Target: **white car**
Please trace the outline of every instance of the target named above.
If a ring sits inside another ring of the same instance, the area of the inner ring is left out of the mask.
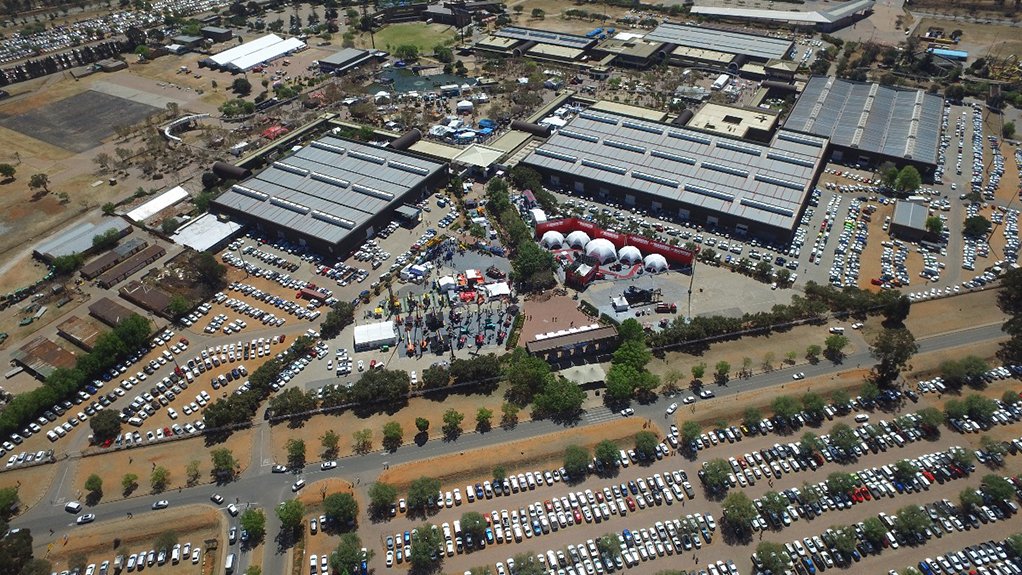
[[[622,410],[620,412],[621,415],[626,417],[635,414],[634,409],[629,407]]]
[[[691,395],[688,396],[687,396],[683,399],[683,403],[687,405],[695,402],[695,397]]]
[[[169,501],[165,500],[159,500],[152,505],[152,509],[156,510],[160,509],[164,509],[168,507],[169,505]]]
[[[360,372],[364,371],[365,367],[364,361],[362,360],[358,360],[357,365],[358,371]]]
[[[667,408],[666,413],[669,415],[673,414],[677,409],[678,407],[678,403],[674,402],[676,403],[669,404],[671,405]]]
[[[416,370],[415,372],[414,370],[410,372],[410,382],[413,386],[417,384],[417,377]]]
[[[321,464],[321,470],[327,470],[336,468],[338,464],[337,463],[336,461],[326,461]]]
[[[797,372],[792,375],[793,379],[796,380],[800,380],[805,378],[805,376],[804,372]]]

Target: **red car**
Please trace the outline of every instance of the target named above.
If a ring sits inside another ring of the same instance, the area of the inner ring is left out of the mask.
[[[575,520],[575,524],[579,524],[582,523],[583,519],[582,515],[579,509],[575,508],[573,511],[573,515]]]
[[[636,508],[636,504],[634,500],[631,496],[625,498],[625,500],[628,507],[630,511],[634,512]]]

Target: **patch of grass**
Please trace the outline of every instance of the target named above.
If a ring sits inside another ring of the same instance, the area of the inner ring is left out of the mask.
[[[438,24],[427,24],[423,22],[411,22],[407,23],[390,24],[375,33],[375,43],[378,48],[393,52],[401,45],[416,45],[420,54],[431,54],[435,45],[445,43],[455,37],[455,32],[452,27]]]

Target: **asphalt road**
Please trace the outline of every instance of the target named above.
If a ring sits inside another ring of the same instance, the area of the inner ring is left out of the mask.
[[[312,463],[300,474],[272,474],[269,467],[251,467],[247,473],[236,481],[222,486],[204,485],[156,496],[146,496],[100,504],[89,510],[96,514],[98,521],[145,513],[161,513],[151,509],[152,502],[162,498],[170,500],[172,506],[210,503],[210,495],[221,493],[227,502],[238,500],[243,506],[249,504],[267,509],[268,524],[267,529],[268,539],[262,569],[268,573],[283,573],[287,550],[278,549],[272,539],[280,529],[273,509],[277,503],[291,497],[290,487],[297,477],[303,477],[310,483],[327,476],[342,476],[350,480],[357,478],[369,483],[385,465],[393,465],[463,451],[496,443],[531,438],[563,430],[563,426],[544,420],[523,422],[507,432],[499,429],[486,433],[466,433],[454,442],[435,440],[422,445],[408,444],[391,453],[377,452],[367,455],[344,458],[336,469],[325,472],[319,470],[318,464]],[[31,529],[37,535],[53,528],[57,539],[74,529],[74,516],[63,511],[63,500],[50,497],[46,504],[37,505],[13,522],[14,526]],[[926,338],[919,341],[920,352],[936,351],[1003,337],[999,324],[992,324]],[[755,376],[747,380],[736,380],[727,385],[716,387],[718,400],[746,391],[780,385],[790,381],[794,369],[786,369]],[[807,378],[832,375],[856,365],[871,365],[872,361],[867,350],[850,355],[840,364],[823,361],[815,365],[799,366],[797,371],[805,371]],[[576,425],[589,425],[620,417],[606,408],[600,407],[586,412]],[[636,416],[658,421],[668,400],[663,399],[653,403],[635,406]],[[66,466],[67,461],[56,464]]]

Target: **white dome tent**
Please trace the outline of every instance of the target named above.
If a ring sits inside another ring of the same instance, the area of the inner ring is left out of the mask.
[[[585,247],[585,254],[595,259],[602,264],[610,263],[616,261],[616,250],[612,242],[603,238],[597,238],[587,243]]]
[[[542,246],[548,249],[556,249],[561,248],[564,242],[564,236],[559,231],[551,230],[544,233],[540,242]]]
[[[566,241],[571,248],[580,249],[584,248],[592,239],[585,232],[578,230],[572,232],[567,236]]]
[[[655,253],[646,256],[643,261],[645,269],[650,272],[658,273],[660,272],[667,271],[669,267],[665,257],[660,254]]]
[[[642,261],[642,257],[641,253],[637,247],[629,245],[627,245],[618,250],[617,256],[619,261],[624,264],[631,265]]]

